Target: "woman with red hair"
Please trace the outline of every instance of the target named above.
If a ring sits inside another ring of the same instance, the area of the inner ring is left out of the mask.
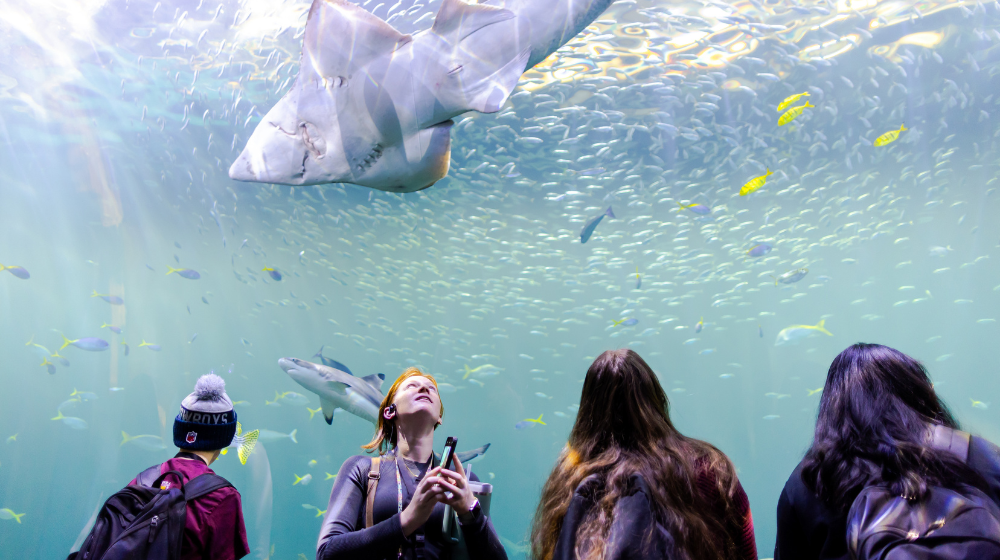
[[[317,546],[317,560],[417,559],[428,560],[450,557],[442,528],[446,505],[451,506],[458,515],[462,533],[471,558],[487,560],[506,560],[506,554],[492,525],[473,494],[461,463],[456,460],[454,472],[437,465],[433,449],[433,433],[442,421],[444,410],[435,378],[415,368],[408,368],[392,385],[381,404],[374,437],[363,449],[378,453],[377,457],[359,455],[350,458],[342,465],[333,488]]]

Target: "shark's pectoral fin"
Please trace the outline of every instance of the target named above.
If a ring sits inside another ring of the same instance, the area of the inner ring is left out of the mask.
[[[526,68],[531,53],[531,49],[525,49],[508,61],[494,73],[479,81],[471,84],[465,84],[466,90],[466,97],[470,102],[470,108],[484,113],[492,113],[500,110],[512,92]]]
[[[326,399],[321,399],[321,405],[323,414],[326,421],[328,425],[332,425],[332,421],[334,416],[334,413],[337,407],[334,403]]]
[[[456,42],[460,41],[485,26],[513,18],[515,14],[509,10],[499,7],[482,4],[470,4],[460,0],[443,0],[441,7],[436,15],[432,30],[443,37],[447,37]]]
[[[346,390],[351,386],[347,384],[342,382],[330,380],[326,380],[326,384],[329,389],[341,395],[346,394]]]

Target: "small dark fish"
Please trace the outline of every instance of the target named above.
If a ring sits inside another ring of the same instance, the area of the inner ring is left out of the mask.
[[[760,338],[763,338],[764,335],[763,330],[760,324],[758,324],[758,333]]]
[[[161,346],[157,344],[148,343],[143,340],[139,347],[146,347],[153,351],[157,351],[158,352],[161,350]]]
[[[638,271],[638,266],[636,269],[636,283],[635,290],[639,290],[641,287],[642,282],[641,281],[641,277]]]
[[[117,334],[121,334],[121,328],[117,326],[113,325],[111,325],[104,323],[106,324],[102,324],[101,328],[105,328],[106,327],[113,331],[113,332]]]
[[[5,270],[9,272],[14,276],[21,279],[25,279],[25,280],[30,278],[30,273],[24,268],[20,266],[13,265],[7,266],[0,264],[0,271]]]
[[[200,273],[193,269],[181,268],[179,269],[167,266],[169,270],[167,274],[168,275],[175,272],[180,276],[187,279],[195,280],[200,279]]]
[[[347,368],[348,367],[337,361],[323,356],[322,353],[324,346],[322,346],[317,353],[312,356],[315,357],[319,357],[324,365],[342,371],[351,375],[355,375]]]
[[[768,254],[773,249],[773,245],[765,242],[756,245],[747,251],[746,254],[751,257],[756,258],[764,256]]]
[[[268,272],[269,275],[273,280],[278,281],[282,281],[282,276],[280,272],[273,268],[266,267],[261,270]]]
[[[247,246],[248,242],[248,239],[244,239],[240,247],[241,250],[243,247]]]
[[[179,242],[175,241],[174,244],[174,246],[178,249],[182,249],[181,244],[180,246]]]
[[[209,303],[204,295],[203,297],[202,295],[201,299],[207,306]]]
[[[48,373],[50,374],[54,374],[56,373],[56,369],[54,365],[46,359],[40,365],[46,367]]]
[[[187,305],[186,307],[189,314],[189,316],[192,312],[191,313],[190,305]]]
[[[584,170],[579,172],[578,175],[583,176],[596,176],[601,174],[605,172],[605,168],[601,167],[595,167],[597,168],[592,168]]]
[[[124,355],[127,356],[129,355],[129,351],[130,351],[128,344],[125,342],[123,340],[121,344],[124,346]]]
[[[70,362],[66,358],[58,354],[58,352],[53,354],[49,357],[54,359],[60,363],[64,367],[70,367]]]
[[[110,304],[115,305],[122,305],[124,302],[122,298],[118,296],[103,294],[99,294],[94,290],[91,297],[98,297],[102,299]]]
[[[606,216],[611,218],[615,218],[611,205],[607,210],[602,214],[588,221],[582,230],[580,235],[581,239],[581,243],[586,243],[590,238],[597,226],[603,219]]]
[[[694,213],[700,215],[706,215],[711,213],[711,208],[703,204],[695,203],[685,205],[677,203],[681,209],[685,209],[689,210]]]
[[[155,273],[155,270],[151,265],[147,264],[145,265],[150,271],[154,271]]]
[[[179,264],[179,258],[175,253],[173,256],[176,262]]]
[[[198,337],[198,333],[195,333],[189,341],[189,344],[193,343],[197,338]]]
[[[92,337],[86,337],[74,340],[70,340],[63,335],[64,343],[60,349],[61,350],[67,346],[72,345],[78,348],[89,351],[102,351],[108,349],[109,345],[106,341],[100,338]]]

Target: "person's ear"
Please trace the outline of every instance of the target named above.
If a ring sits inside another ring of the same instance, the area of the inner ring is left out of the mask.
[[[383,418],[386,420],[391,420],[395,417],[396,413],[396,404],[391,404],[383,410]]]

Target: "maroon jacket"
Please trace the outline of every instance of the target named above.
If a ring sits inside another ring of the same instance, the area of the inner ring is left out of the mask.
[[[249,550],[243,516],[240,495],[236,489],[230,486],[216,490],[187,504],[185,529],[181,555],[181,560],[201,560],[208,558],[215,560],[237,560],[247,555]],[[183,481],[178,481],[176,475],[168,475],[165,480],[173,484],[184,483],[204,473],[214,473],[205,463],[199,460],[180,458],[173,458],[162,464],[160,472],[177,471],[183,475]],[[135,485],[137,480],[133,479],[128,485]]]

